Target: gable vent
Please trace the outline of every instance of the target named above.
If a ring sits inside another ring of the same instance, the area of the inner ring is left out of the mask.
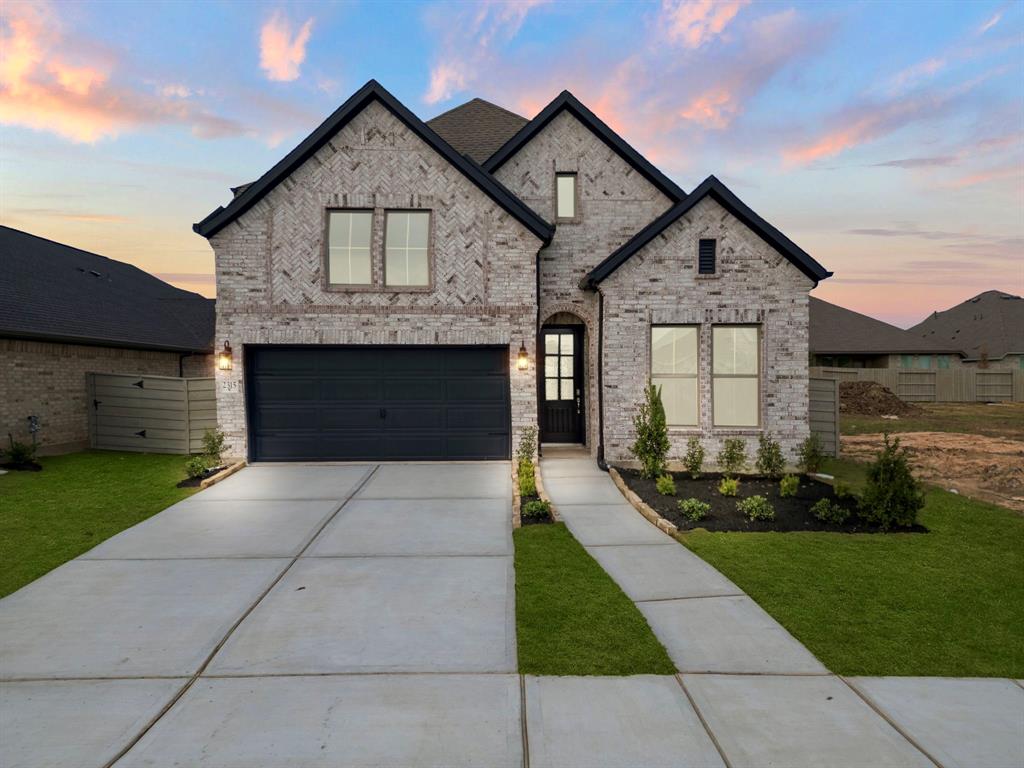
[[[716,271],[716,239],[701,239],[699,242],[698,265],[698,274],[714,274]]]

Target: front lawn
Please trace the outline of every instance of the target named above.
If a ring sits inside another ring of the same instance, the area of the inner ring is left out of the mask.
[[[716,533],[697,531],[679,535],[683,544],[728,576],[798,638],[834,673],[853,675],[988,676],[1024,678],[1024,518],[1007,510],[931,487],[920,520],[931,533],[874,535],[813,532],[781,533]],[[834,460],[824,469],[857,488],[864,480],[864,465]]]
[[[37,461],[45,468],[39,472],[11,472],[0,477],[0,596],[7,595],[122,530],[147,518],[195,492],[194,488],[181,489],[174,487],[184,476],[184,456],[96,451],[41,458]]]
[[[518,663],[520,673],[539,675],[602,675],[675,674],[675,667],[638,609],[561,523],[520,528],[514,532],[515,554]]]

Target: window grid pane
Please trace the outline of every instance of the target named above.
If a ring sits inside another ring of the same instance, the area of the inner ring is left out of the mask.
[[[755,427],[759,425],[759,330],[757,326],[722,326],[713,328],[713,379],[712,383],[713,419],[715,426],[736,427]]]
[[[428,251],[429,229],[429,212],[387,212],[387,229],[385,263],[386,284],[390,286],[429,286],[429,256]]]
[[[340,285],[349,284],[371,284],[371,273],[370,245],[372,225],[372,213],[368,211],[331,211],[328,216],[328,283]]]
[[[575,197],[576,175],[563,174],[556,177],[556,212],[558,218],[571,218],[575,217]]]

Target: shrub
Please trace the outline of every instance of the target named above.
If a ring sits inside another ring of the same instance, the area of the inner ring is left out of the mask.
[[[756,456],[756,467],[760,473],[774,479],[780,478],[783,474],[785,463],[780,444],[768,435],[763,433],[759,438],[759,444]]]
[[[520,459],[518,465],[518,475],[519,491],[521,496],[533,496],[537,495],[536,479],[533,462],[529,459]]]
[[[833,492],[838,499],[845,499],[854,498],[855,496],[850,486],[846,483],[842,481],[835,481],[833,485]]]
[[[737,502],[737,509],[747,517],[749,521],[764,520],[773,520],[775,517],[775,512],[765,496],[755,495]]]
[[[705,452],[698,437],[692,436],[688,439],[686,452],[683,458],[683,464],[694,480],[700,477],[705,456]]]
[[[531,426],[523,429],[517,449],[516,456],[521,466],[524,461],[530,461],[532,463],[537,450],[537,427]]]
[[[734,497],[738,495],[739,489],[739,481],[735,478],[723,477],[718,486],[718,492],[724,496]]]
[[[222,452],[232,447],[225,444],[225,434],[219,429],[208,429],[205,430],[202,440],[203,448],[203,453],[209,460],[211,466],[215,466],[221,464]]]
[[[666,467],[666,459],[669,446],[665,413],[660,394],[660,389],[649,382],[644,391],[644,400],[640,405],[634,421],[637,439],[630,450],[642,465],[642,477],[652,479],[664,474]]]
[[[6,456],[8,462],[15,465],[29,464],[34,461],[37,449],[35,445],[21,442],[14,439],[12,434],[9,433],[9,448],[5,451],[0,451],[0,453]]]
[[[803,442],[799,450],[799,466],[804,473],[811,474],[819,472],[823,463],[825,458],[820,439],[816,434],[812,433]]]
[[[798,491],[799,485],[799,478],[793,475],[785,475],[780,482],[780,496],[784,498],[791,497],[795,497]]]
[[[676,496],[676,486],[673,477],[669,474],[664,474],[657,477],[656,482],[656,488],[659,494],[667,496]]]
[[[202,477],[210,466],[209,459],[206,455],[192,455],[186,461],[185,466],[185,470],[188,478],[193,479]]]
[[[747,463],[747,458],[745,445],[743,440],[739,438],[730,438],[725,440],[722,448],[716,457],[718,466],[725,475],[729,477],[733,476],[744,469]]]
[[[884,447],[867,470],[867,483],[862,496],[860,506],[861,517],[866,521],[877,525],[884,530],[894,526],[909,527],[916,523],[918,513],[924,506],[924,494],[920,484],[911,474],[906,449],[901,447],[898,437],[891,442],[887,432],[884,437]]]
[[[697,522],[705,519],[711,508],[709,504],[694,498],[678,501],[678,507],[683,517],[693,522]]]
[[[534,500],[528,502],[521,507],[521,521],[540,521],[550,519],[551,508],[548,501]]]
[[[850,515],[850,511],[846,508],[838,504],[827,498],[822,498],[813,505],[810,510],[814,517],[822,522],[840,524],[846,522]]]

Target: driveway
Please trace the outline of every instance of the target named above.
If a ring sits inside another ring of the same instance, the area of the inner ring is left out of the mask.
[[[250,467],[107,541],[0,602],[1,762],[4,766],[201,765],[518,765],[522,763],[521,688],[515,657],[510,467],[503,463],[387,465],[261,465]]]

